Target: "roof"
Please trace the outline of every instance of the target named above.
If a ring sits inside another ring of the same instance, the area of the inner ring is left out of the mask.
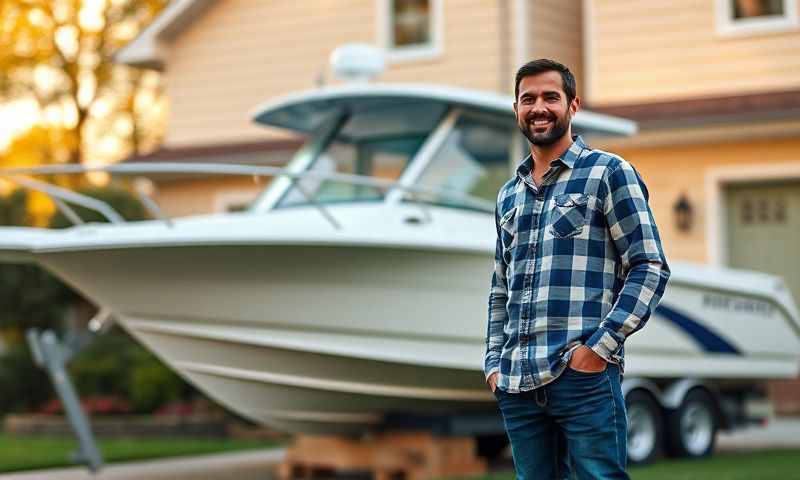
[[[161,43],[166,40],[172,39],[185,28],[197,17],[203,13],[216,0],[172,0],[158,16],[136,37],[126,45],[113,54],[113,59],[116,62],[140,67],[164,70],[164,54]]]
[[[766,120],[770,119],[797,118],[800,113],[800,89],[789,91],[767,91],[742,94],[643,103],[600,106],[592,107],[599,111],[613,115],[618,115],[638,121],[642,130],[670,127],[714,123],[731,123],[739,121],[751,122],[756,119]]]
[[[512,115],[513,96],[440,85],[412,84],[366,84],[361,83],[327,87],[293,93],[258,105],[250,114],[257,123],[304,133],[313,131],[319,124],[318,119],[327,117],[327,113],[342,108],[359,111],[390,107],[394,105],[406,105],[413,102],[471,108],[500,115]],[[631,135],[637,132],[637,123],[626,119],[581,109],[572,120],[577,133],[612,135]]]
[[[298,138],[235,143],[214,144],[195,146],[184,146],[171,148],[165,147],[144,155],[134,155],[125,159],[123,163],[162,162],[222,163],[230,163],[264,165],[283,165],[285,161],[285,152],[289,151],[293,152],[302,145],[303,139]]]

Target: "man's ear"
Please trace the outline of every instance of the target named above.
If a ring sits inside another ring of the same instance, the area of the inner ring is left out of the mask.
[[[517,103],[515,100],[512,105],[513,110],[515,114],[515,117],[518,114],[517,109]]]
[[[570,107],[570,111],[573,116],[580,110],[581,104],[581,98],[577,96],[572,100]]]

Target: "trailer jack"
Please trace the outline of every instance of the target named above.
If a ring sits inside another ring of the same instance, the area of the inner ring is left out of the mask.
[[[85,464],[92,473],[97,472],[104,464],[102,456],[98,448],[87,417],[82,409],[75,389],[66,369],[67,363],[98,334],[105,330],[110,324],[110,311],[102,307],[95,317],[90,321],[88,333],[78,335],[68,335],[63,341],[59,340],[54,331],[50,330],[41,331],[33,328],[26,331],[27,341],[36,364],[47,371],[51,381],[61,401],[70,425],[79,443],[79,450],[72,455],[72,461],[79,464]]]

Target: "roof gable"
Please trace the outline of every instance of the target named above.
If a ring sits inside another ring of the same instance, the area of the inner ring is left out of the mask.
[[[191,24],[194,20],[204,13],[216,0],[173,0],[167,6],[138,36],[115,53],[112,59],[116,62],[133,66],[164,70],[164,48],[163,43],[172,39]]]

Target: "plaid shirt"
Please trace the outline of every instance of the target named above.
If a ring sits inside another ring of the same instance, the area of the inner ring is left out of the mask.
[[[490,292],[484,373],[486,377],[498,371],[497,387],[509,392],[532,390],[557,378],[565,368],[573,350],[583,343],[608,361],[623,364],[623,344],[627,336],[642,328],[663,295],[670,272],[662,248],[656,225],[648,204],[648,192],[640,176],[630,164],[618,156],[589,147],[577,136],[569,149],[551,164],[538,188],[533,181],[530,154],[518,167],[516,176],[504,185],[499,192],[495,214],[497,234],[495,265]]]

